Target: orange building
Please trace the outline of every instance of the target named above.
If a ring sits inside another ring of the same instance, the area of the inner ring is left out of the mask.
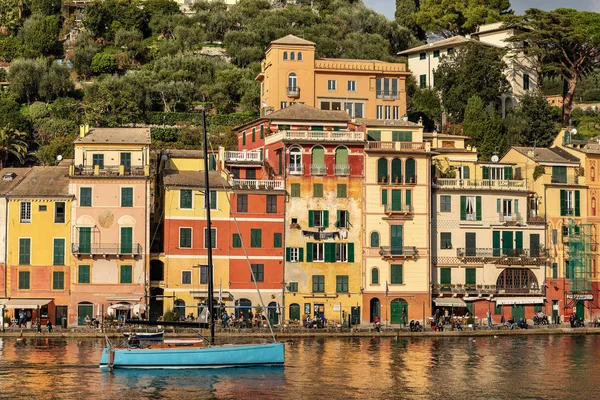
[[[296,103],[299,103],[325,110],[344,110],[353,118],[397,120],[406,113],[406,78],[410,75],[405,64],[384,62],[376,60],[338,59],[318,59],[315,55],[315,43],[292,35],[288,35],[270,43],[266,50],[266,54],[261,66],[261,71],[257,78],[261,83],[261,116]]]

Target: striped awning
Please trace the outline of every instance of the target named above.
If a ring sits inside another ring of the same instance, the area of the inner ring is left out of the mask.
[[[458,298],[446,297],[448,298],[437,298],[433,299],[434,302],[436,306],[449,307],[466,307],[466,304],[462,299]]]

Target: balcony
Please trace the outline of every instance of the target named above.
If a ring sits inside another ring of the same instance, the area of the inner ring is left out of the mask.
[[[429,142],[398,142],[390,141],[392,142],[384,141],[367,141],[366,151],[393,152],[395,151],[400,152],[426,152],[431,151],[431,146]]]
[[[293,175],[303,175],[304,173],[304,165],[300,164],[292,164],[288,166],[288,174]]]
[[[519,258],[523,260],[531,259],[544,258],[547,256],[547,252],[544,248],[524,249],[500,248],[456,248],[457,258],[468,259],[463,261],[469,262],[468,258],[479,259],[509,259]]]
[[[300,97],[300,88],[296,86],[291,86],[293,87],[287,87],[287,93],[288,97],[291,97],[296,98]]]
[[[387,215],[391,217],[394,216],[405,216],[410,215],[413,213],[413,209],[412,205],[404,204],[388,204],[384,205],[384,211]]]
[[[550,184],[554,184],[575,185],[579,183],[579,176],[569,175],[567,176],[551,176],[550,179]]]
[[[384,259],[411,259],[415,258],[418,254],[417,248],[413,246],[382,246],[379,251],[379,255]]]
[[[111,256],[124,257],[131,257],[133,258],[142,255],[142,246],[138,243],[114,243],[112,244],[93,244],[85,246],[76,244],[72,244],[72,253],[77,257],[82,257],[87,256],[92,257],[98,256],[107,257]]]
[[[442,189],[458,189],[481,190],[498,190],[521,191],[528,191],[527,180],[473,180],[450,178],[439,178],[434,181],[433,186]]]
[[[384,175],[382,176],[378,176],[378,183],[382,185],[415,185],[417,182],[417,175],[406,175],[390,176]]]
[[[224,158],[226,162],[231,163],[237,163],[241,162],[242,163],[247,162],[258,163],[262,162],[261,152],[257,151],[225,151]]]
[[[230,184],[233,188],[244,189],[250,189],[273,190],[284,190],[284,180],[266,180],[244,179],[230,179]]]
[[[314,165],[310,165],[311,173],[311,175],[315,175],[317,176],[322,175],[326,175],[327,173],[327,165],[312,164]]]
[[[364,133],[355,131],[338,131],[308,130],[306,131],[281,131],[266,137],[265,140],[265,144],[267,145],[281,141],[316,142],[360,142],[364,141]]]
[[[398,91],[384,90],[379,90],[377,91],[376,92],[376,97],[379,99],[398,99],[399,97],[399,93]]]
[[[502,213],[497,214],[499,218],[499,222],[508,225],[513,225],[522,223],[521,214],[519,213],[513,213],[506,215]]]
[[[350,171],[351,171],[350,165],[335,165],[334,167],[335,175],[340,176],[346,176],[350,175]]]
[[[89,165],[87,166],[80,165],[76,166],[72,164],[69,170],[70,176],[94,177],[104,177],[102,178],[130,176],[141,177],[145,177],[149,176],[149,166],[132,166],[128,167],[123,165],[111,166]]]

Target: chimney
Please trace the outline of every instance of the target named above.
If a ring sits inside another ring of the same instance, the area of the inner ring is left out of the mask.
[[[79,128],[79,137],[81,138],[85,137],[85,127],[84,125],[80,125]]]
[[[85,134],[89,133],[89,124],[85,124]]]
[[[408,117],[405,113],[402,117],[402,121],[406,122],[408,121]]]
[[[533,158],[535,158],[535,151],[531,149],[527,151],[527,153],[528,157]]]

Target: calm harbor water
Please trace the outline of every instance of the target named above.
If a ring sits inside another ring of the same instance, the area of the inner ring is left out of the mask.
[[[474,340],[467,337],[439,338],[356,338],[298,339],[286,347],[286,367],[213,370],[165,371],[167,370],[102,372],[97,366],[104,341],[50,338],[49,343],[29,337],[24,345],[13,338],[0,339],[0,397],[10,399],[27,397],[34,399],[249,399],[442,399],[592,399],[600,397],[600,336],[542,336],[478,337]]]

